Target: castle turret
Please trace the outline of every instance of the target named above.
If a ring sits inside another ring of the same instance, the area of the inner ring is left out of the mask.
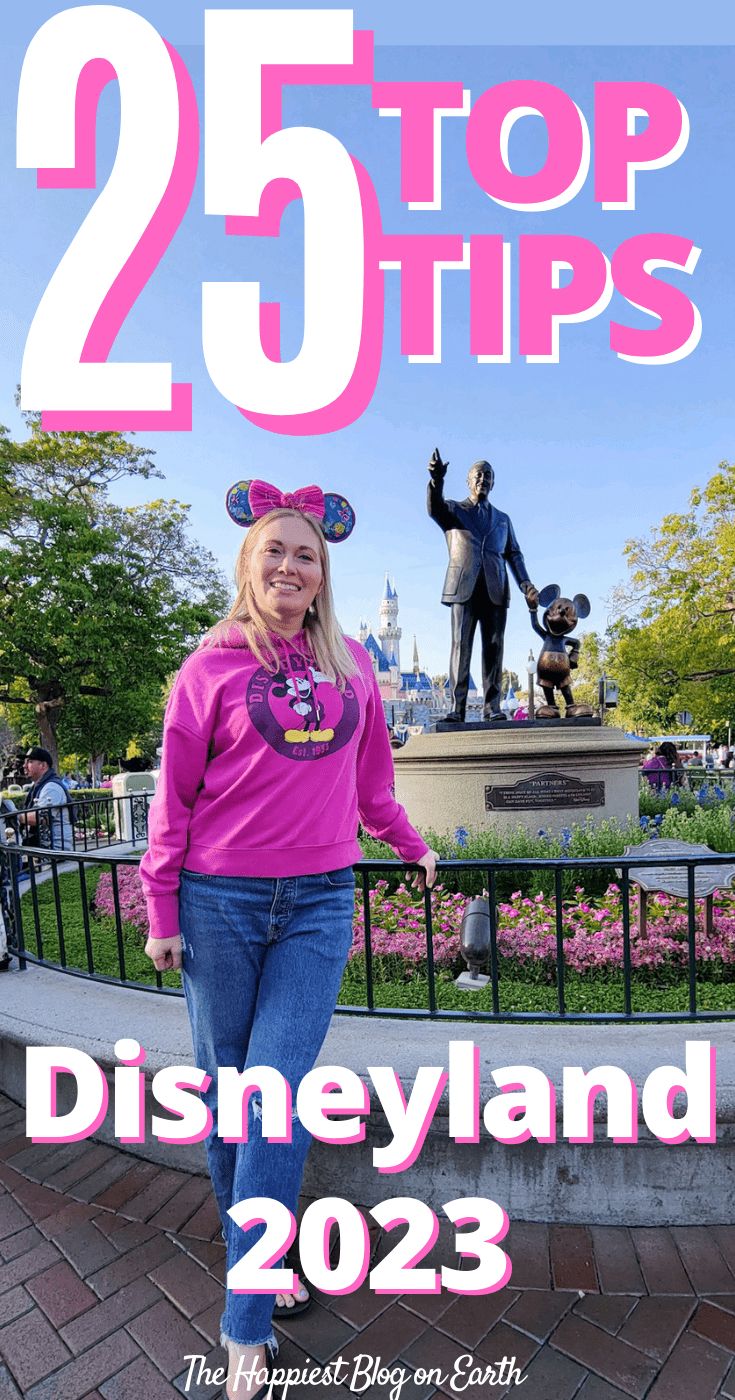
[[[383,596],[380,606],[380,626],[378,632],[378,638],[381,646],[387,657],[395,658],[395,667],[400,673],[400,641],[402,633],[398,623],[398,596],[394,586],[393,587],[386,572]]]

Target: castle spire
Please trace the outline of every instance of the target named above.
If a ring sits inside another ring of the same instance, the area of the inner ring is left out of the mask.
[[[398,597],[395,585],[391,583],[389,575],[386,571],[383,597],[380,604],[380,624],[378,634],[378,639],[386,657],[390,659],[395,657],[395,663],[400,673],[400,649],[401,629],[398,624]]]

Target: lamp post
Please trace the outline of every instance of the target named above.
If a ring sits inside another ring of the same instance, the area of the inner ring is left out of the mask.
[[[529,650],[527,665],[528,687],[528,719],[532,721],[535,719],[535,677],[536,663],[532,650]]]
[[[619,696],[619,692],[617,683],[607,677],[604,671],[598,682],[599,715],[601,723],[604,723],[605,710],[617,707]]]

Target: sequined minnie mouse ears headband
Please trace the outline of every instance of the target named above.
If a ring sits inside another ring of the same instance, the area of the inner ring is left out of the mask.
[[[299,511],[316,519],[327,541],[333,543],[343,542],[351,533],[355,523],[355,512],[347,500],[342,496],[332,493],[324,493],[316,484],[301,488],[292,493],[282,492],[271,484],[256,479],[237,482],[227,491],[226,508],[231,519],[240,526],[249,527],[258,519],[276,509],[291,509]]]

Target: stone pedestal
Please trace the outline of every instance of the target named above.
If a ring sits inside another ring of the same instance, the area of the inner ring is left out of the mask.
[[[597,821],[616,819],[624,826],[629,816],[637,817],[640,747],[617,729],[584,724],[523,726],[511,723],[427,733],[412,737],[394,756],[397,797],[418,829],[450,835],[459,827],[510,830],[520,825],[535,834],[541,828],[554,833],[590,817]]]

